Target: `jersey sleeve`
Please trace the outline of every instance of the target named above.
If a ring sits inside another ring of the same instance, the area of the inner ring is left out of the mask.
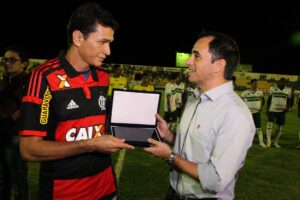
[[[47,128],[49,120],[50,110],[50,103],[52,96],[46,79],[43,75],[40,70],[34,70],[31,75],[30,80],[27,87],[27,91],[23,97],[22,100],[21,112],[20,133],[21,136],[39,136],[43,137],[47,135]]]

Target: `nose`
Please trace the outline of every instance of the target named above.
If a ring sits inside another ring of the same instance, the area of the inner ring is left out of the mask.
[[[189,67],[192,63],[192,57],[188,58],[186,61],[186,63]]]
[[[106,43],[104,49],[104,53],[109,56],[111,53],[110,44],[108,43]]]

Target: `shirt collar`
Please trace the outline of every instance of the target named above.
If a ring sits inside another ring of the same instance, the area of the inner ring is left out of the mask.
[[[201,98],[202,101],[205,100],[209,99],[213,101],[215,101],[217,99],[230,91],[233,91],[233,82],[231,81],[229,81],[225,83],[209,90],[203,93],[201,93],[199,89],[195,89],[194,94],[196,98]]]
[[[63,51],[60,52],[58,57],[60,61],[62,66],[65,70],[68,77],[73,78],[77,76],[79,76],[84,73],[83,72],[79,72],[75,70],[73,66],[69,63],[65,56],[65,52]],[[95,81],[99,80],[98,79],[96,72],[96,67],[92,66],[90,66],[92,76]]]

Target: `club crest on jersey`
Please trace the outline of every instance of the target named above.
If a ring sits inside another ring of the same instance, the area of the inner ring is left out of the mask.
[[[106,98],[105,97],[101,95],[100,97],[99,95],[98,104],[101,110],[106,110],[106,106],[105,108],[106,102]]]
[[[94,138],[99,137],[102,135],[101,130],[103,126],[103,124],[99,124],[101,125],[96,125],[85,127],[77,128],[73,128],[69,129],[65,135],[65,140],[69,142],[72,141],[77,141],[90,139]]]
[[[69,82],[67,80],[67,75],[65,74],[61,75],[57,74],[57,76],[60,80],[59,86],[58,86],[60,89],[65,88],[69,88],[70,86]]]

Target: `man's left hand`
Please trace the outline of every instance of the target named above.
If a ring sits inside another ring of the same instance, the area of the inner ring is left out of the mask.
[[[165,143],[149,138],[148,141],[151,145],[151,147],[145,148],[143,149],[147,152],[151,154],[156,157],[161,158],[167,158],[170,154],[172,151],[170,147]]]

